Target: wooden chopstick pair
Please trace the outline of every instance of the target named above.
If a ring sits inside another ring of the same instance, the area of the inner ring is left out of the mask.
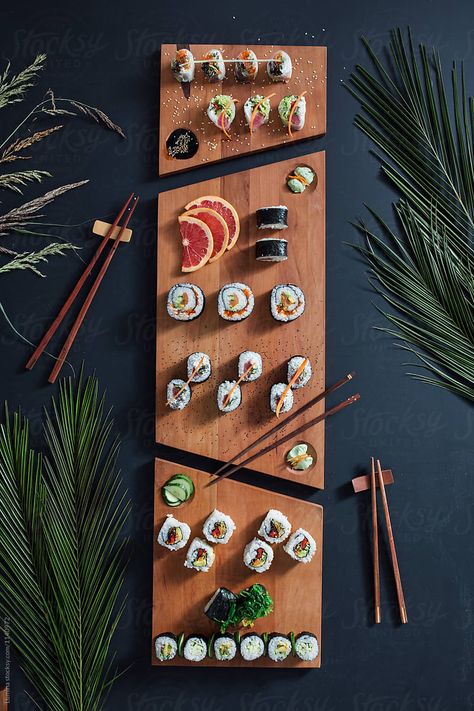
[[[48,379],[49,383],[54,383],[61,369],[95,295],[120,243],[122,234],[128,225],[140,198],[132,192],[103,238],[91,260],[78,280],[74,288],[52,323],[44,335],[26,364],[25,368],[31,370],[40,357],[74,302],[86,280],[92,271],[124,214],[126,213],[125,219],[100,269],[72,326]]]
[[[389,543],[391,557],[395,580],[396,589],[401,620],[403,624],[407,623],[407,615],[402,584],[395,545],[393,532],[380,460],[376,460],[378,483],[380,489]],[[378,539],[378,528],[377,509],[375,460],[371,456],[371,497],[372,519],[373,543],[373,562],[374,584],[375,620],[377,624],[381,622],[380,585]]]
[[[290,414],[284,421],[280,422],[270,430],[262,435],[256,440],[236,455],[211,475],[217,477],[210,482],[205,486],[211,486],[226,478],[278,446],[292,439],[299,434],[322,421],[356,401],[360,398],[360,394],[354,395],[330,409],[297,428],[283,437],[263,448],[239,463],[234,465],[236,460],[248,453],[271,436],[277,433],[292,421],[300,416],[334,391],[349,381],[354,377],[354,373],[349,373],[341,379],[311,400],[296,411]]]

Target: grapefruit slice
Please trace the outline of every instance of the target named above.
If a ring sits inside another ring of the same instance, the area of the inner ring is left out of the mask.
[[[192,216],[206,223],[211,231],[213,239],[213,249],[209,260],[210,264],[220,258],[227,248],[229,237],[229,230],[226,222],[220,214],[214,210],[206,207],[198,207],[185,212],[182,216]]]
[[[183,250],[182,257],[182,272],[192,272],[197,270],[206,264],[212,254],[213,246],[213,240],[212,233],[208,225],[201,220],[191,216],[184,215],[180,215],[178,219],[180,230]]]
[[[198,198],[186,205],[185,210],[189,210],[199,207],[205,207],[216,211],[223,217],[227,224],[229,232],[229,238],[227,248],[228,251],[234,246],[239,236],[240,230],[240,223],[238,215],[234,207],[226,200],[218,196],[211,195]]]

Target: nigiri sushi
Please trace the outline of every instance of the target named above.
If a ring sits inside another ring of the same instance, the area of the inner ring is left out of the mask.
[[[250,49],[246,49],[239,54],[235,63],[235,76],[238,82],[250,82],[255,80],[258,70],[258,61],[254,52]]]
[[[264,124],[268,123],[271,105],[270,104],[270,99],[273,94],[267,97],[259,94],[255,94],[247,99],[244,105],[244,113],[247,124],[251,132],[258,129]]]
[[[207,81],[213,83],[224,80],[226,74],[225,65],[221,52],[216,49],[210,49],[202,59],[207,60],[202,63],[202,70]]]
[[[293,130],[298,131],[302,130],[305,124],[306,106],[306,100],[303,92],[300,96],[292,95],[288,95],[283,97],[279,103],[278,112],[282,122],[288,129],[288,133],[291,137]]]
[[[171,62],[171,69],[174,76],[180,83],[190,82],[194,79],[195,65],[193,54],[187,49],[181,49],[176,52],[175,58]]]
[[[292,78],[292,62],[290,57],[284,50],[277,51],[272,59],[267,62],[267,73],[270,79],[274,82],[285,82]]]
[[[207,110],[207,114],[210,120],[228,136],[229,136],[228,131],[235,117],[236,112],[235,107],[235,100],[230,95],[216,95],[211,100]]]

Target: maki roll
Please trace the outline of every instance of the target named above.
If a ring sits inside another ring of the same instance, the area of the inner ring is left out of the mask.
[[[265,651],[265,644],[261,636],[252,633],[248,633],[241,638],[240,645],[240,653],[243,659],[247,661],[253,661],[263,656]]]
[[[274,94],[265,97],[262,95],[258,94],[250,97],[245,101],[244,108],[244,116],[251,133],[255,130],[259,129],[262,125],[268,123],[271,109],[270,99]]]
[[[317,658],[319,651],[319,647],[317,639],[315,635],[309,632],[302,632],[296,637],[294,646],[296,655],[303,661],[311,661]]]
[[[263,238],[256,241],[256,257],[257,261],[274,262],[279,262],[287,260],[288,256],[288,243],[286,239],[267,238]]]
[[[182,410],[189,404],[191,397],[191,390],[188,384],[184,380],[176,378],[170,381],[167,386],[167,400],[166,404],[173,410]]]
[[[220,624],[226,622],[235,606],[237,596],[227,588],[219,587],[204,607],[204,614],[211,620]]]
[[[168,514],[158,534],[157,541],[160,545],[172,551],[178,550],[186,546],[190,536],[191,531],[189,525],[174,518],[172,514]]]
[[[310,380],[312,376],[312,370],[310,360],[302,356],[293,356],[288,362],[288,366],[287,373],[288,381],[291,385],[292,389],[298,389],[304,387]],[[294,379],[297,373],[298,369],[300,369],[305,361],[306,362],[302,370],[296,379]]]
[[[314,170],[307,166],[299,166],[287,177],[287,187],[294,193],[302,193],[308,186],[312,184],[315,178],[316,174]]]
[[[231,517],[223,513],[216,509],[215,509],[206,520],[203,526],[203,533],[205,537],[209,542],[219,544],[227,544],[229,541],[235,529],[235,524]]]
[[[219,661],[229,661],[233,659],[236,655],[237,651],[237,647],[236,643],[234,639],[231,635],[222,635],[217,637],[214,641],[213,648],[215,658]]]
[[[240,353],[238,361],[238,371],[239,379],[242,379],[242,382],[251,382],[256,380],[262,375],[262,358],[259,353],[250,351],[245,351]]]
[[[216,95],[211,100],[207,110],[207,114],[210,120],[221,130],[228,136],[228,130],[235,118],[236,113],[235,104],[235,100],[229,95]]]
[[[288,206],[280,205],[278,206],[264,207],[256,210],[257,228],[262,229],[283,230],[288,228]]]
[[[186,567],[197,571],[198,572],[208,572],[210,568],[213,564],[215,559],[215,555],[211,546],[201,539],[196,537],[191,543],[188,549],[184,565]]]
[[[207,654],[207,640],[201,635],[192,635],[187,638],[183,650],[183,655],[186,660],[194,662],[200,662],[204,660]]]
[[[174,76],[178,82],[183,83],[194,81],[195,63],[193,55],[189,50],[184,48],[177,51],[175,57],[171,62],[171,69]]]
[[[231,283],[222,287],[218,296],[218,310],[219,316],[225,320],[230,321],[241,321],[249,316],[252,312],[254,305],[254,296],[250,287],[242,283]]]
[[[156,658],[161,662],[173,660],[176,655],[178,650],[178,645],[176,635],[169,633],[161,633],[155,640],[155,650]]]
[[[269,569],[272,563],[274,554],[272,548],[266,543],[255,537],[251,542],[246,545],[243,556],[244,563],[249,569],[259,573],[263,573]]]
[[[280,102],[278,108],[278,112],[283,125],[288,128],[288,133],[291,137],[293,131],[299,131],[304,128],[306,111],[306,100],[303,92],[300,96],[292,95],[288,95],[283,97]]]
[[[206,381],[211,375],[211,364],[209,355],[201,352],[195,352],[190,355],[187,360],[187,373],[189,381],[193,383],[201,383]]]
[[[274,82],[286,82],[292,77],[292,62],[290,57],[284,50],[280,50],[275,53],[272,59],[267,62],[267,73],[270,79]]]
[[[278,633],[272,633],[269,638],[267,652],[268,656],[272,661],[277,662],[283,661],[292,653],[292,645],[290,636]]]
[[[222,81],[225,77],[226,72],[222,54],[218,49],[212,49],[207,52],[203,59],[205,60],[201,65],[204,76],[207,81],[211,83]]]
[[[313,557],[316,550],[316,543],[314,539],[306,530],[299,528],[291,535],[284,547],[284,549],[296,562],[309,563]]]
[[[167,299],[167,310],[170,317],[179,321],[190,321],[200,316],[204,308],[205,302],[204,294],[200,287],[194,284],[188,283],[177,283],[170,288]]]
[[[283,322],[289,322],[295,320],[303,314],[305,309],[305,298],[301,289],[297,286],[293,284],[280,284],[275,286],[272,290],[270,299],[271,313],[275,320]]]
[[[276,414],[281,412],[285,413],[290,411],[293,406],[293,391],[284,383],[277,383],[272,386],[270,393],[270,408],[272,412]]]
[[[271,509],[267,514],[262,522],[258,532],[258,534],[271,544],[275,544],[283,542],[289,535],[291,531],[291,524],[285,515],[280,512],[281,511]]]
[[[235,76],[238,82],[251,82],[255,80],[258,72],[258,61],[255,53],[249,49],[245,49],[238,56],[234,66]]]
[[[240,385],[238,385],[237,381],[225,381],[219,385],[217,393],[217,402],[218,408],[222,413],[226,413],[234,411],[240,406],[242,398]]]

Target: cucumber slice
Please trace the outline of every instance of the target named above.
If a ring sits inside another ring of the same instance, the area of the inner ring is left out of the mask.
[[[164,489],[168,494],[170,494],[177,499],[182,502],[186,501],[187,497],[186,493],[181,486],[174,484],[165,484]]]
[[[262,637],[264,644],[265,649],[264,654],[266,654],[268,645],[269,635],[266,631],[262,635]]]
[[[194,484],[192,480],[184,475],[178,474],[169,479],[166,484],[170,484],[179,486],[185,491],[188,498],[190,498],[194,492]]]
[[[212,658],[214,655],[213,646],[215,638],[215,634],[214,632],[208,640],[207,647],[207,651],[208,657]]]
[[[164,488],[162,490],[162,497],[164,501],[167,505],[171,507],[175,507],[179,506],[182,502],[182,501],[170,493]]]
[[[183,656],[184,642],[184,632],[182,632],[178,635],[177,640],[177,649],[178,655],[182,657]]]
[[[293,631],[292,630],[289,634],[289,637],[291,642],[292,652],[293,656],[294,656],[296,652],[295,647],[295,635]]]
[[[234,634],[234,639],[235,641],[237,646],[241,645],[240,644],[241,638],[241,634],[239,630],[237,630]]]

